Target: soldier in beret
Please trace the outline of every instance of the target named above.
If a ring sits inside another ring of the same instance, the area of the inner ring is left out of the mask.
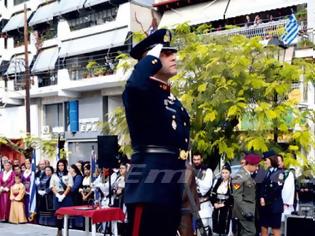
[[[256,232],[255,225],[255,215],[256,193],[255,182],[251,175],[253,173],[257,170],[260,160],[260,156],[255,154],[247,154],[245,157],[245,164],[239,171],[232,180],[234,202],[233,213],[232,211],[233,218],[237,220],[238,228],[236,235],[243,236],[255,236]]]
[[[127,206],[128,220],[128,235],[137,236],[174,236],[180,223],[185,163],[189,141],[189,116],[185,109],[180,102],[170,91],[169,79],[177,73],[176,66],[176,49],[170,45],[172,35],[169,30],[161,29],[152,34],[132,48],[130,55],[139,61],[134,68],[133,72],[127,82],[123,95],[123,101],[132,144],[133,152],[130,169],[126,180],[125,193],[125,202]]]

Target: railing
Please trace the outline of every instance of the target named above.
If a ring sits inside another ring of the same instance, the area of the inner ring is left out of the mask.
[[[273,21],[265,23],[261,23],[257,25],[253,25],[246,27],[247,26],[241,27],[239,27],[231,29],[219,31],[212,32],[206,35],[214,37],[224,36],[243,35],[250,38],[250,37],[254,37],[259,36],[263,38],[270,38],[273,36],[280,36],[283,34],[285,26],[288,20],[286,19],[282,19],[284,20]]]

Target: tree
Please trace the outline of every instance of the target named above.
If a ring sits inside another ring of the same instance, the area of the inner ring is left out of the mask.
[[[282,63],[274,56],[278,49],[271,46],[267,47],[261,44],[261,38],[253,38],[249,39],[240,35],[229,37],[212,38],[204,33],[209,31],[207,26],[201,26],[193,32],[187,24],[178,26],[174,33],[175,40],[179,46],[178,57],[178,75],[172,78],[172,91],[183,103],[188,110],[191,118],[191,139],[192,149],[206,153],[210,162],[215,162],[219,156],[223,156],[227,159],[233,159],[245,151],[264,152],[271,148],[282,153],[287,161],[298,163],[294,160],[295,154],[301,158],[302,164],[307,165],[307,154],[314,145],[314,139],[310,126],[314,121],[315,113],[307,108],[300,109],[298,102],[291,94],[293,90],[292,84],[299,83],[302,77],[307,81],[312,81],[315,74],[314,65],[304,60],[296,61],[292,64]],[[115,125],[117,133],[127,136],[126,129],[121,130]],[[124,114],[120,111],[118,115],[120,120]]]
[[[47,140],[36,137],[28,136],[28,135],[21,139],[23,140],[22,145],[17,144],[11,141],[9,138],[0,136],[0,143],[9,147],[13,150],[23,155],[25,158],[30,159],[32,158],[32,154],[33,150],[38,149],[45,155],[49,157],[56,157],[57,153],[57,144],[58,140],[56,139],[51,139]],[[64,149],[60,149],[60,157],[61,159],[66,157],[66,153]]]

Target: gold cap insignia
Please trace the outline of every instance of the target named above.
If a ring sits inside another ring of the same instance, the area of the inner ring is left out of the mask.
[[[187,160],[188,158],[188,151],[182,150],[181,150],[179,154],[179,159],[183,160]]]
[[[164,43],[170,42],[171,40],[171,36],[169,31],[166,31],[166,32],[163,39]]]

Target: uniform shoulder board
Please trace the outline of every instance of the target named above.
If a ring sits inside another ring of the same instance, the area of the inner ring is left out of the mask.
[[[232,179],[232,184],[236,183],[240,183],[244,182],[244,179],[242,175],[240,174],[235,175]]]

